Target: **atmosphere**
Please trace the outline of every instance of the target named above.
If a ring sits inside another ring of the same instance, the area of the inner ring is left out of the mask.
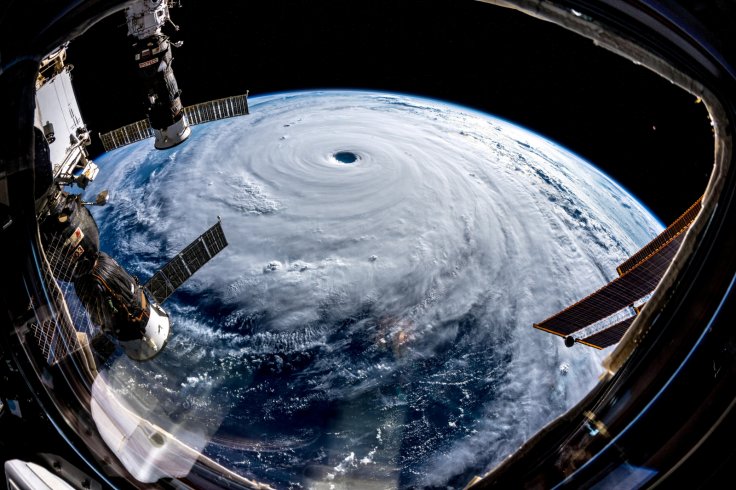
[[[170,301],[177,332],[156,363],[136,366],[122,358],[103,376],[128,386],[133,375],[138,386],[128,397],[157,395],[153,417],[165,426],[195,432],[216,416],[224,420],[204,452],[220,462],[278,486],[368,480],[401,487],[435,485],[453,479],[460,483],[496,464],[551,419],[568,409],[592,388],[601,372],[601,353],[592,349],[567,349],[559,338],[531,329],[532,324],[615,277],[615,266],[654,236],[662,226],[626,192],[587,162],[521,127],[459,107],[400,94],[320,91],[277,94],[251,98],[251,115],[197,126],[185,145],[161,152],[144,140],[99,158],[100,176],[87,192],[110,189],[110,204],[94,213],[100,225],[101,247],[143,279],[220,215],[230,246]],[[197,401],[182,413],[182,394]],[[356,156],[352,163],[337,160],[339,153]]]
[[[552,139],[594,163],[634,193],[665,223],[671,222],[701,196],[712,168],[713,146],[710,122],[703,104],[670,82],[570,31],[515,11],[470,0],[381,0],[366,2],[284,0],[271,2],[233,2],[212,8],[204,2],[183,2],[182,8],[171,9],[171,18],[180,29],[166,28],[173,41],[183,41],[181,48],[173,48],[173,65],[184,106],[250,91],[251,96],[288,90],[351,88],[409,93],[461,104],[501,117]],[[145,98],[136,87],[140,84],[123,13],[110,16],[74,42],[69,49],[81,111],[92,133],[108,131],[146,117]],[[97,61],[103,46],[108,62]],[[102,151],[95,137],[93,149]]]

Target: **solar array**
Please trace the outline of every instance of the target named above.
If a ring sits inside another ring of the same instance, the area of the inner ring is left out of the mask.
[[[144,287],[157,303],[161,304],[178,288],[198,270],[228,245],[219,220],[218,222],[186,247],[155,274]]]
[[[702,197],[663,232],[624,262],[617,269],[620,276],[593,293],[554,315],[539,323],[532,325],[536,328],[559,336],[568,337],[635,304],[652,293],[670,265],[681,245],[686,231],[701,209]],[[589,335],[583,335],[573,340],[599,349],[615,344],[621,339],[634,320],[635,315]]]
[[[105,133],[99,135],[105,151],[109,151],[142,140],[155,136],[153,130],[147,118],[127,125],[109,132]]]
[[[184,114],[190,125],[194,125],[226,118],[249,114],[247,94],[233,96],[184,107]],[[99,135],[105,151],[109,151],[138,141],[153,137],[154,131],[148,119],[144,119]]]
[[[669,241],[659,250],[648,257],[626,273],[607,284],[594,293],[547,319],[535,325],[535,327],[558,335],[565,336],[580,330],[597,321],[603,319],[632,304],[652,291],[661,279],[680,246],[684,233],[681,233]]]
[[[577,342],[599,349],[605,348],[615,344],[620,340],[631,325],[636,317],[637,316],[633,316],[614,324],[607,328],[586,337],[580,339],[576,339]]]
[[[633,268],[640,262],[657,250],[676,235],[689,226],[700,211],[702,207],[702,196],[686,211],[665,230],[628,259],[618,266],[617,271],[620,276]]]

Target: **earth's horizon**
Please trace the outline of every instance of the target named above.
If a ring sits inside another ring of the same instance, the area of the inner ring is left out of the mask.
[[[250,98],[251,115],[195,126],[189,140],[171,150],[157,150],[146,140],[97,157],[100,175],[86,193],[110,189],[110,204],[93,211],[99,224],[102,248],[143,281],[220,216],[230,245],[166,302],[174,332],[165,351],[152,362],[137,364],[119,356],[100,370],[107,382],[160,426],[187,436],[197,449],[240,474],[282,487],[340,486],[360,482],[391,487],[462,486],[475,474],[489,470],[546,424],[581,399],[598,381],[601,353],[581,346],[565,349],[562,339],[531,329],[531,325],[614,278],[616,265],[658,233],[663,227],[640,202],[598,169],[571,152],[517,125],[471,109],[415,96],[383,92],[318,90],[272,94]]]

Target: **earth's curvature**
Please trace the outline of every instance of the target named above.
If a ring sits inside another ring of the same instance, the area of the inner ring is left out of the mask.
[[[251,115],[195,126],[191,138],[179,147],[159,152],[146,140],[97,158],[102,171],[87,195],[109,188],[110,204],[96,210],[103,248],[143,281],[220,216],[230,245],[165,304],[172,316],[174,332],[166,350],[150,363],[136,364],[119,356],[101,374],[156,423],[189,437],[195,447],[236,471],[280,487],[348,484],[393,487],[463,485],[475,474],[488,470],[554,417],[573,405],[594,385],[600,372],[600,352],[580,346],[568,350],[559,338],[535,330],[530,326],[614,278],[615,266],[662,229],[661,224],[625,190],[576,155],[516,125],[464,108],[402,94],[338,91],[288,93],[251,98]]]

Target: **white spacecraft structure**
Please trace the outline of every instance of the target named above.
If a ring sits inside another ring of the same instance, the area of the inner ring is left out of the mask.
[[[172,0],[141,0],[127,7],[125,12],[129,36],[134,38],[134,57],[138,73],[145,87],[148,106],[147,117],[116,129],[99,135],[106,152],[153,136],[155,149],[168,149],[183,142],[191,135],[191,126],[216,120],[248,114],[249,110],[247,98],[247,93],[200,103],[190,106],[183,106],[180,97],[181,93],[174,75],[172,65],[172,47],[181,47],[182,41],[174,42],[163,32],[164,26],[171,25],[177,31],[178,27],[173,23],[170,16],[170,8],[179,5]]]
[[[36,86],[36,206],[44,258],[49,268],[54,283],[59,285],[57,308],[61,313],[54,321],[36,321],[32,329],[42,351],[51,365],[103,337],[112,337],[130,358],[139,361],[151,360],[165,347],[171,332],[169,316],[161,306],[168,297],[199,269],[228,245],[219,221],[180,252],[143,286],[112,258],[99,249],[99,229],[87,206],[107,204],[108,194],[105,190],[92,202],[82,201],[81,196],[69,191],[69,185],[83,188],[99,174],[99,168],[89,157],[90,134],[82,118],[72,85],[71,66],[66,63],[66,43],[47,56],[41,64]],[[129,35],[135,38],[135,58],[149,105],[148,118],[108,133],[102,139],[106,150],[153,136],[156,149],[169,148],[186,140],[191,133],[189,117],[197,123],[248,113],[247,94],[203,103],[187,108],[182,107],[178,86],[171,67],[171,46],[177,46],[162,31],[163,24],[170,23],[169,8],[175,4],[170,0],[140,0],[125,9]]]
[[[91,142],[90,134],[82,119],[71,82],[71,73],[73,66],[66,63],[66,44],[50,54],[42,61],[36,83],[36,97],[35,126],[40,129],[47,144],[54,178],[60,184],[76,184],[83,188],[97,176],[99,169],[89,158],[86,148]]]
[[[191,428],[177,419],[164,417],[153,424],[135,403],[130,404],[110,387],[97,367],[106,362],[106,371],[114,365],[151,360],[164,350],[173,329],[163,303],[195,273],[228,245],[220,219],[170,260],[143,285],[100,248],[99,230],[88,206],[107,204],[109,196],[106,190],[87,203],[73,187],[84,189],[101,171],[89,157],[90,134],[82,118],[72,83],[72,66],[66,63],[67,42],[42,60],[36,83],[34,133],[35,199],[39,241],[36,258],[44,282],[43,298],[19,328],[25,338],[33,339],[34,355],[44,360],[48,367],[76,373],[73,382],[89,393],[89,413],[101,440],[130,475],[140,482],[152,483],[163,477],[185,477],[196,462],[204,461],[250,488],[271,488],[226,471],[200,453],[208,438],[201,428]],[[106,151],[152,137],[155,148],[163,150],[184,142],[191,133],[191,125],[248,113],[247,94],[182,107],[179,89],[171,67],[173,44],[161,29],[170,21],[168,9],[176,4],[171,0],[139,0],[125,9],[129,34],[135,38],[135,58],[149,105],[147,118],[100,136]],[[54,488],[63,488],[61,481],[51,473],[42,475],[30,464],[18,460],[5,469],[19,488],[35,488],[39,478]]]
[[[156,272],[146,284],[142,284],[111,257],[100,250],[98,226],[88,208],[93,205],[106,205],[109,192],[103,191],[91,202],[83,201],[80,194],[72,193],[72,187],[85,188],[99,173],[99,168],[89,157],[90,134],[82,118],[72,84],[72,66],[65,63],[67,44],[43,59],[36,85],[35,146],[36,210],[41,246],[38,251],[50,307],[37,308],[25,330],[32,335],[40,354],[50,366],[69,366],[81,376],[74,382],[87,383],[91,419],[101,438],[123,467],[139,482],[152,483],[163,477],[185,477],[198,460],[206,439],[205,434],[171,420],[161,419],[162,426],[154,424],[106,383],[106,377],[97,371],[102,362],[123,363],[151,360],[164,350],[172,331],[171,319],[162,305],[184,282],[228,245],[219,220]],[[37,488],[39,479],[55,488],[68,488],[52,473],[43,474],[29,463],[17,460],[5,469],[19,488]],[[171,143],[171,135],[186,137],[178,130],[154,133],[155,142]],[[178,128],[186,126],[186,136],[190,131],[184,117]],[[112,359],[115,350],[126,354]]]
[[[138,72],[146,86],[149,105],[149,118],[155,139],[155,147],[159,149],[169,148],[185,141],[191,135],[191,129],[184,113],[180,97],[181,93],[172,69],[172,46],[177,47],[181,46],[181,41],[173,42],[162,31],[163,26],[169,23],[178,30],[177,26],[171,21],[169,10],[175,3],[171,0],[141,0],[128,7],[125,11],[129,36],[135,37],[134,49]]]
[[[187,107],[183,106],[180,97],[181,93],[174,75],[172,65],[172,47],[181,47],[182,41],[173,42],[162,30],[167,24],[178,30],[170,16],[170,8],[178,6],[178,2],[171,0],[141,0],[127,7],[125,12],[129,36],[134,38],[134,57],[138,73],[145,86],[148,105],[148,117],[113,131],[99,135],[106,151],[153,136],[156,149],[164,149],[179,145],[191,135],[191,125],[235,116],[248,114],[247,94],[214,100]]]

